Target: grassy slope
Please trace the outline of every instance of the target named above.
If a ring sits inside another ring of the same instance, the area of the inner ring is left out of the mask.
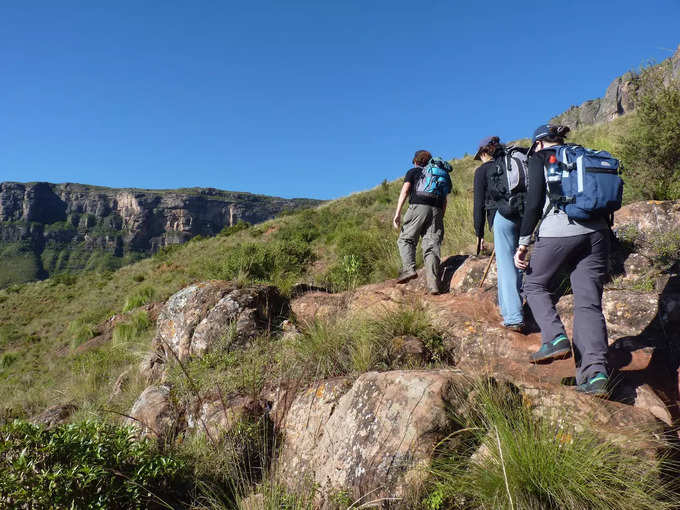
[[[288,215],[231,235],[191,242],[113,272],[88,272],[63,280],[58,278],[11,287],[0,292],[0,418],[30,414],[56,402],[75,401],[86,415],[103,406],[125,411],[139,392],[142,383],[131,369],[131,381],[120,395],[109,401],[109,390],[118,376],[130,366],[134,367],[149,348],[153,331],[146,320],[138,320],[112,343],[83,354],[73,354],[73,348],[94,335],[96,326],[124,309],[126,301],[139,304],[149,300],[160,302],[189,283],[213,278],[270,281],[286,291],[294,283],[305,282],[325,285],[335,290],[394,277],[399,267],[395,233],[390,223],[401,183],[401,179],[385,182],[372,190],[333,201],[317,208]],[[470,156],[453,162],[455,195],[451,197],[445,218],[446,234],[441,255],[470,252],[474,245],[472,222],[472,176],[477,164]],[[574,140],[603,148],[613,149],[612,135],[625,128],[627,118],[614,123],[586,128],[575,134]]]

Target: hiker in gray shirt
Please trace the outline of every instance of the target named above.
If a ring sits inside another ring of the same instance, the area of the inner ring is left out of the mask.
[[[397,229],[401,228],[398,240],[398,247],[402,262],[402,269],[397,280],[398,283],[404,283],[417,277],[415,268],[416,262],[415,255],[418,241],[421,236],[427,286],[430,293],[435,295],[440,293],[439,273],[441,244],[444,233],[443,218],[447,202],[447,195],[451,190],[451,181],[448,174],[452,169],[448,163],[438,158],[433,158],[428,151],[420,150],[415,153],[413,160],[414,167],[406,173],[393,220],[393,226]],[[401,224],[401,211],[408,196],[409,206]]]
[[[608,368],[606,356],[608,348],[606,324],[602,311],[602,295],[610,246],[609,226],[605,218],[598,217],[588,220],[573,220],[561,209],[552,207],[547,191],[546,170],[549,164],[556,161],[554,146],[563,145],[569,127],[542,125],[534,133],[528,168],[529,189],[526,206],[520,229],[519,245],[514,258],[516,267],[525,271],[524,291],[533,315],[541,330],[542,344],[539,350],[530,356],[531,363],[543,363],[571,356],[571,346],[563,325],[557,313],[550,288],[555,276],[559,271],[566,271],[569,275],[574,298],[573,346],[577,371],[577,390],[594,396],[606,396],[608,392]],[[543,216],[529,264],[526,260],[531,235]]]

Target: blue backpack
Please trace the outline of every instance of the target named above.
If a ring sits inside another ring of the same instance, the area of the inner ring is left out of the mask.
[[[415,185],[415,192],[417,196],[432,198],[444,198],[451,192],[452,184],[449,174],[452,170],[451,164],[437,157],[433,157],[427,165],[423,168],[420,176]]]
[[[597,151],[573,144],[550,147],[556,151],[557,165],[548,164],[546,170],[546,179],[548,183],[549,198],[553,207],[564,211],[570,219],[585,220],[600,216],[611,219],[614,212],[622,207],[623,181],[620,176],[620,161],[605,151]]]

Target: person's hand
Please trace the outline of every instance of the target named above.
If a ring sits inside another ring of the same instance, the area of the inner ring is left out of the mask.
[[[527,255],[528,250],[527,246],[519,245],[514,256],[514,262],[516,267],[521,270],[525,270],[528,266]]]
[[[485,243],[484,238],[478,238],[478,244],[479,248],[478,255],[481,253],[485,253],[486,247]]]
[[[400,228],[401,220],[401,216],[400,214],[396,214],[393,219],[393,225],[395,229],[399,230]]]

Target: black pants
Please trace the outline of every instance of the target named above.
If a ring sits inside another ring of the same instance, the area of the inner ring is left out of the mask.
[[[550,342],[557,336],[566,332],[557,312],[550,290],[553,279],[558,272],[568,272],[574,299],[574,315],[573,342],[577,372],[576,376],[577,384],[582,384],[599,372],[608,374],[606,357],[608,346],[606,323],[602,311],[602,292],[607,269],[607,262],[610,246],[610,238],[607,229],[591,233],[569,237],[541,237],[534,247],[524,286],[528,303],[541,330],[543,343]]]

